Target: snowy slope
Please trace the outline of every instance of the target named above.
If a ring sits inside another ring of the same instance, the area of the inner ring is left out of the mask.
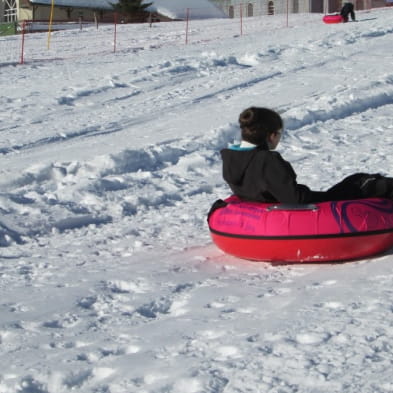
[[[393,253],[361,261],[320,265],[275,265],[248,262],[224,255],[210,241],[205,215],[214,201],[230,194],[221,177],[219,150],[238,138],[237,115],[248,105],[266,105],[281,111],[287,125],[279,151],[292,162],[301,182],[322,190],[354,171],[393,173],[393,109],[392,36],[393,8],[358,13],[359,22],[332,26],[321,24],[321,15],[293,15],[287,29],[279,18],[256,19],[248,24],[243,34],[222,35],[231,20],[193,21],[189,46],[179,42],[176,23],[156,24],[153,31],[166,45],[152,45],[144,25],[127,25],[136,49],[80,58],[45,61],[28,61],[24,66],[0,65],[0,365],[0,393],[56,393],[60,392],[107,393],[279,393],[371,393],[392,391],[393,303]],[[81,32],[58,32],[60,37],[95,34],[94,30]],[[71,49],[79,40],[70,39]]]

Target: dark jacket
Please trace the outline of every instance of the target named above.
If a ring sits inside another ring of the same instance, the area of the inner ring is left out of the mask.
[[[348,16],[351,15],[351,19],[354,20],[355,20],[354,6],[352,3],[348,2],[344,4],[340,12],[340,15],[345,19],[343,20],[348,20]]]
[[[307,186],[297,183],[296,178],[296,174],[289,162],[285,161],[279,153],[274,151],[269,151],[267,146],[260,146],[250,149],[243,149],[237,146],[234,146],[228,149],[223,149],[221,152],[223,163],[223,176],[234,194],[243,199],[264,202],[299,203],[305,203],[320,202],[328,200],[328,195],[324,192],[312,191]]]

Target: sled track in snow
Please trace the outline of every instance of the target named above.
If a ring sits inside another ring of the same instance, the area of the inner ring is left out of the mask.
[[[163,96],[164,100],[157,102],[157,116],[165,116],[166,112],[180,108],[186,109],[197,104],[216,99],[222,95],[234,96],[236,93],[241,94],[254,87],[267,81],[286,77],[287,75],[315,69],[338,60],[340,56],[330,58],[326,61],[310,61],[298,66],[282,70],[278,69],[274,70],[275,60],[279,65],[283,60],[286,50],[304,51],[302,47],[289,47],[283,46],[279,52],[255,53],[263,63],[256,67],[245,64],[240,60],[232,56],[221,58],[208,58],[197,61],[193,58],[179,58],[177,62],[156,64],[157,70],[152,72],[151,66],[137,70],[137,78],[126,83],[115,79],[109,80],[109,84],[77,91],[69,95],[64,95],[57,98],[58,105],[67,107],[63,115],[82,100],[104,94],[110,97],[99,101],[104,109],[106,105],[111,106],[117,102],[129,100],[137,96],[143,99],[144,94],[149,99],[142,102],[138,101],[138,106],[150,105],[152,91],[156,91],[158,97]],[[135,108],[136,116],[105,124],[89,125],[76,130],[46,137],[24,143],[0,147],[0,154],[7,155],[35,149],[47,145],[68,143],[73,140],[99,136],[111,135],[140,124],[148,124],[151,118],[140,112]],[[317,111],[310,112],[306,118],[300,119],[290,119],[287,123],[290,129],[295,129],[315,121],[327,121],[331,119],[340,119],[350,116],[355,113],[392,104],[392,89],[388,87],[385,92],[379,92],[369,97],[359,98],[349,103],[335,108],[324,113]],[[228,87],[217,89],[203,95],[198,95],[204,84],[204,78],[198,72],[205,69],[210,73],[220,74],[224,71],[228,76]],[[383,37],[393,33],[393,28],[388,28],[382,31],[368,32],[359,32],[354,37],[350,36],[346,39],[344,46],[351,48],[356,41]],[[199,89],[193,97],[186,98],[183,102],[171,104],[171,97],[165,96],[173,86],[175,79],[181,95],[182,90],[188,96],[195,88],[195,81]],[[316,43],[315,47],[307,51],[315,56],[322,51],[335,49],[333,39],[329,39]],[[259,74],[259,67],[273,60],[273,69],[265,73]],[[43,124],[52,117],[56,117],[63,114],[56,111],[47,113],[45,119],[39,119],[38,123]],[[154,84],[144,85],[151,78],[156,78],[160,76],[160,82],[158,86]],[[244,73],[243,81],[236,83],[230,82],[239,78],[239,71]],[[391,76],[385,80],[386,85],[392,84]],[[347,55],[356,56],[356,47],[354,52]],[[23,128],[27,125],[13,126]],[[376,86],[369,86],[371,91]],[[8,127],[0,130],[5,131]],[[248,78],[249,73],[252,77]]]
[[[305,117],[301,119],[287,118],[285,123],[288,129],[295,130],[311,124],[317,121],[325,122],[331,120],[339,120],[369,110],[393,104],[393,75],[390,75],[382,82],[378,84],[372,82],[367,90],[372,93],[366,97],[353,98],[350,102],[332,107],[330,111],[314,110],[310,110]],[[60,143],[67,143],[74,140],[93,137],[109,135],[123,131],[134,126],[142,124],[146,125],[153,121],[150,115],[140,115],[135,118],[124,121],[121,125],[115,121],[103,130],[98,129],[94,126],[84,128],[78,131],[68,133],[65,135],[56,135],[39,139],[35,141],[24,144],[0,148],[0,154],[7,155],[37,148],[48,145]],[[216,99],[219,96],[227,93],[244,91],[267,80],[278,78],[285,78],[285,74],[281,72],[275,72],[270,74],[255,78],[221,89],[200,97],[192,98],[188,101],[171,105],[162,109],[157,109],[157,116],[164,116],[170,110],[186,109],[203,101]],[[311,67],[301,66],[293,69],[286,73],[293,73],[298,72]],[[320,62],[311,66],[314,67],[320,67]],[[285,112],[286,108],[278,108],[281,112]],[[346,90],[343,94],[349,94]]]

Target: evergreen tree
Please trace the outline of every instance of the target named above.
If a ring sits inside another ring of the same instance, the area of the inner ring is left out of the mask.
[[[143,0],[119,0],[118,3],[112,4],[112,6],[116,12],[118,12],[124,15],[129,15],[131,16],[145,11],[149,6],[153,4],[154,3],[143,3]]]

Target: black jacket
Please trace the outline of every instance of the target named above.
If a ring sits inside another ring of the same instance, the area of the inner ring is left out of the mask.
[[[352,3],[348,2],[344,4],[340,12],[340,15],[344,17],[348,17],[349,14],[354,15],[354,5]],[[355,17],[351,18],[354,19],[354,18]]]
[[[296,174],[289,162],[285,161],[279,153],[274,151],[269,151],[267,146],[259,146],[252,149],[242,149],[234,147],[222,150],[221,154],[223,162],[223,176],[234,194],[243,199],[264,202],[299,203],[304,203],[321,202],[329,199],[326,192],[311,191],[307,186],[297,183],[296,178]]]

